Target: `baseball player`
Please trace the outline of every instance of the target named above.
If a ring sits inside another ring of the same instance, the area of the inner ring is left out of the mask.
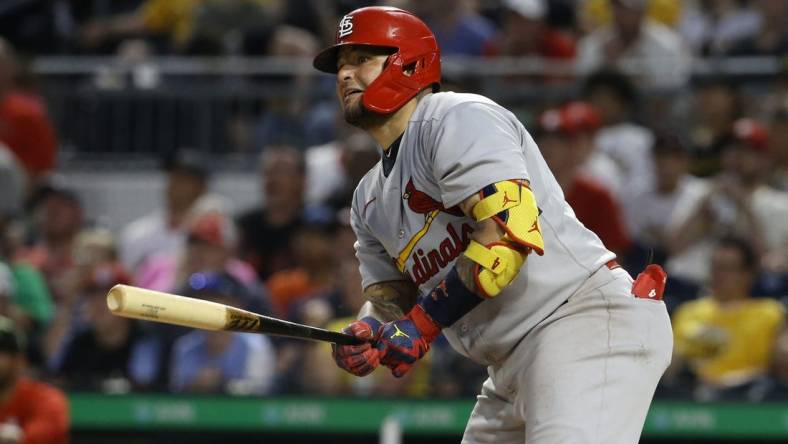
[[[400,377],[428,352],[431,344],[442,332],[458,352],[488,367],[489,377],[484,383],[463,438],[463,443],[637,443],[657,381],[671,360],[672,338],[670,323],[661,295],[666,277],[659,267],[651,266],[634,281],[600,240],[576,219],[531,136],[512,113],[487,98],[472,94],[440,93],[440,55],[434,35],[424,23],[409,12],[389,7],[368,7],[355,10],[340,20],[336,44],[320,52],[313,61],[318,70],[335,74],[338,99],[346,121],[369,132],[383,149],[382,159],[359,183],[352,202],[352,226],[357,236],[356,250],[367,302],[347,332],[370,341],[367,345],[334,347],[334,358],[340,367],[360,377],[383,365]]]

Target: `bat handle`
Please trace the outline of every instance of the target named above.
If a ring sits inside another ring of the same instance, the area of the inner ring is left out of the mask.
[[[364,339],[348,334],[339,332],[327,331],[321,332],[314,335],[316,339],[322,340],[340,345],[362,345],[367,343],[374,344],[373,339]]]

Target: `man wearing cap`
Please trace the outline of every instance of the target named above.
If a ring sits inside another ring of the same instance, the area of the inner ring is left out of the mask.
[[[45,103],[40,97],[21,90],[16,84],[19,71],[19,64],[14,50],[7,40],[0,38],[0,142],[8,147],[24,168],[31,183],[36,183],[55,168],[58,149],[58,143],[54,127],[47,114]]]
[[[369,342],[363,345],[334,347],[335,363],[352,374],[364,376],[383,364],[397,377],[403,377],[428,352],[433,341],[442,333],[456,351],[487,367],[489,374],[464,433],[463,443],[637,443],[656,384],[671,359],[672,337],[668,315],[661,298],[666,276],[658,266],[651,266],[634,281],[616,262],[614,253],[577,220],[530,134],[512,113],[484,96],[440,92],[440,53],[433,32],[415,15],[397,8],[369,7],[353,11],[340,19],[335,43],[314,58],[315,68],[335,75],[337,95],[346,121],[368,132],[382,149],[382,159],[360,180],[352,202],[351,219],[366,301],[356,320],[345,331]]]
[[[11,320],[0,316],[0,444],[64,444],[68,442],[69,423],[68,406],[65,396],[60,390],[48,385],[22,376],[25,368],[24,339]]]
[[[592,106],[583,102],[573,102],[556,109],[547,110],[540,116],[537,140],[550,169],[564,192],[565,198],[574,211],[578,219],[589,229],[599,236],[605,245],[620,256],[627,251],[631,243],[627,232],[619,205],[611,191],[593,177],[583,173],[582,168],[587,162],[594,149],[594,135],[600,124],[598,113]]]
[[[690,208],[667,221],[668,245],[671,255],[667,268],[677,276],[696,283],[703,283],[707,277],[709,260],[713,247],[713,237],[723,234],[735,235],[743,238],[753,245],[757,255],[766,263],[783,264],[787,262],[788,239],[788,193],[777,190],[766,184],[771,163],[768,141],[768,135],[764,126],[753,119],[743,118],[733,122],[733,141],[723,149],[723,171],[713,178],[707,193]]]
[[[503,3],[506,8],[503,25],[503,34],[494,51],[495,55],[512,56],[535,56],[553,59],[573,59],[576,53],[575,42],[570,36],[551,26],[547,21],[549,7],[546,0],[505,0]]]
[[[176,340],[172,350],[169,385],[171,390],[178,392],[203,393],[262,394],[268,393],[272,389],[277,363],[276,354],[271,341],[267,336],[254,334],[222,331],[214,332],[195,330],[187,333]],[[199,272],[189,276],[186,283],[179,293],[187,296],[247,309],[255,298],[241,282],[225,272]]]
[[[690,62],[689,49],[678,33],[668,27],[648,18],[646,14],[648,0],[610,0],[613,18],[613,23],[598,29],[581,40],[578,49],[578,62],[581,69],[588,72],[604,67],[615,67],[627,72],[634,71],[645,85],[657,87],[679,87],[685,83],[690,73]]]
[[[134,275],[145,261],[158,254],[181,252],[184,246],[186,237],[184,228],[188,225],[190,216],[203,211],[216,210],[223,211],[227,203],[219,196],[209,193],[209,162],[202,153],[189,149],[182,149],[166,155],[162,165],[167,177],[163,195],[163,207],[130,223],[121,234],[119,252],[125,267]]]

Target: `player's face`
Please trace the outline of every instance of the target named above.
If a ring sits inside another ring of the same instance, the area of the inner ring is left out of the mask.
[[[722,246],[717,248],[712,254],[711,263],[710,284],[715,297],[722,300],[727,300],[736,299],[748,296],[749,289],[752,283],[752,273],[745,267],[741,252],[736,249]]]
[[[368,124],[375,114],[363,107],[362,100],[362,94],[366,89],[380,74],[390,53],[388,49],[384,48],[363,46],[347,46],[339,49],[337,61],[337,95],[346,121],[352,125],[363,128]]]

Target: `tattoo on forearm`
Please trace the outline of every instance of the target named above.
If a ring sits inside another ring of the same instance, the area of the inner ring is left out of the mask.
[[[465,255],[460,255],[455,263],[455,267],[461,282],[471,291],[478,294],[479,293],[476,285],[474,269],[475,271],[475,263]]]
[[[390,281],[371,285],[364,290],[365,295],[372,305],[374,313],[379,320],[386,322],[399,319],[404,316],[404,313],[410,310],[415,303],[418,295],[418,290],[413,284],[407,281]]]

